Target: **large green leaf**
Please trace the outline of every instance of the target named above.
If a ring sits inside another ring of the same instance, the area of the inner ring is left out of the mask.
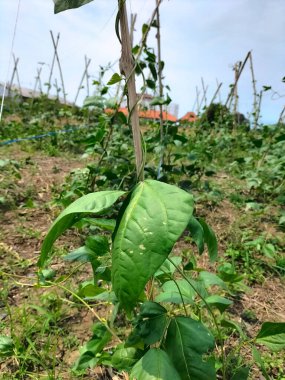
[[[41,268],[43,266],[48,258],[50,251],[55,240],[82,217],[88,214],[101,214],[110,208],[124,192],[120,191],[101,191],[103,192],[91,193],[86,195],[78,199],[67,207],[58,217],[54,222],[50,228],[47,235],[44,240],[41,251],[40,260],[39,258],[38,264]]]
[[[152,180],[147,180],[138,184],[132,193],[127,206],[121,219],[114,238],[113,247],[112,280],[114,290],[122,306],[127,309],[131,309],[139,297],[147,282],[165,260],[176,242],[185,229],[193,212],[193,197],[188,193],[176,187],[160,182]]]
[[[166,352],[160,349],[155,349],[153,348],[148,351],[136,364],[133,368],[130,375],[130,380],[136,379],[137,380],[180,380],[180,377],[170,360]]]
[[[54,13],[58,13],[66,10],[80,7],[94,0],[54,0]]]
[[[256,342],[260,344],[264,344],[265,345],[273,351],[279,351],[285,348],[285,323],[264,322],[266,323],[263,323],[261,329],[256,338]]]
[[[214,364],[210,361],[203,360],[202,356],[214,348],[214,339],[210,332],[200,322],[187,317],[179,316],[180,317],[173,318],[169,326],[165,344],[166,351],[176,368],[182,379],[193,380],[212,380],[216,379]]]

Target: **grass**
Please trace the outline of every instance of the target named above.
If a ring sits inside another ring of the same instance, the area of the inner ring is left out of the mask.
[[[0,336],[12,337],[12,354],[0,357],[0,379],[72,379],[125,377],[114,370],[108,372],[106,367],[74,372],[70,369],[79,355],[78,347],[84,344],[91,335],[90,329],[96,318],[92,312],[92,308],[100,318],[105,318],[111,312],[111,305],[104,301],[88,304],[89,308],[77,297],[81,282],[93,277],[91,269],[85,266],[64,262],[61,257],[84,242],[85,231],[75,230],[69,231],[56,245],[56,258],[49,267],[53,272],[45,273],[45,277],[38,277],[36,264],[42,240],[52,220],[58,215],[62,203],[67,203],[86,190],[88,178],[84,163],[96,165],[102,152],[102,147],[91,130],[84,143],[80,141],[80,149],[74,148],[74,142],[61,140],[54,146],[52,141],[21,144],[23,151],[11,145],[1,149],[0,154],[9,163],[0,169],[0,206],[3,212],[0,217],[2,227],[0,235],[0,282]],[[272,168],[272,162],[266,159],[266,132],[262,136],[265,151],[260,152],[253,145],[253,136],[243,134],[233,143],[230,132],[215,131],[203,133],[196,129],[182,147],[171,145],[168,149],[169,167],[165,174],[169,182],[184,181],[183,186],[193,192],[196,200],[196,215],[205,218],[217,234],[219,243],[219,261],[213,268],[204,256],[198,257],[188,237],[180,241],[175,252],[181,253],[184,261],[193,261],[193,267],[223,274],[230,270],[233,279],[225,295],[233,299],[233,306],[226,312],[226,316],[242,326],[248,336],[253,336],[263,321],[284,321],[285,294],[284,273],[285,230],[279,221],[284,212],[284,202],[270,185],[269,170],[258,171],[261,181],[257,187],[248,185],[244,172],[255,173],[257,168],[247,157],[254,157],[257,162],[262,159],[267,168]],[[131,183],[130,166],[122,160],[118,166],[114,165],[124,144],[124,154],[129,160],[133,152],[128,147],[129,136],[125,133],[122,137],[117,129],[97,174],[97,189],[117,187],[121,180],[121,173],[127,173],[123,187]],[[284,359],[281,354],[271,354],[264,349],[264,364],[272,379],[284,380]],[[156,160],[155,147],[157,143],[155,132],[148,136],[145,130],[145,139],[150,141],[148,156],[148,173],[156,172]],[[232,350],[238,343],[237,333],[224,329],[224,333],[228,341],[227,349]],[[90,140],[96,148],[83,163],[80,159],[84,144],[90,149]],[[116,322],[120,327],[120,334],[125,334],[130,328],[129,322],[119,318]],[[239,360],[239,364],[253,363],[246,348]],[[260,378],[260,369],[255,363],[251,372],[251,380]],[[276,173],[276,180],[282,191],[282,169]],[[273,155],[279,163],[280,140]],[[23,131],[21,119],[17,119],[17,132]],[[71,148],[58,156],[64,146]],[[75,168],[74,174],[64,179]],[[109,351],[113,349],[112,342]]]

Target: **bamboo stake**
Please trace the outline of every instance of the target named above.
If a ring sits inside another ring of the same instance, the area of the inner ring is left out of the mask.
[[[238,93],[238,88],[237,84],[239,76],[239,74],[241,66],[242,63],[239,60],[234,66],[235,82],[236,84],[234,88],[233,99],[234,97],[234,102],[233,111],[234,115],[236,115],[238,110],[238,102],[239,98]],[[234,124],[236,124],[236,120],[234,117]]]
[[[15,57],[13,53],[14,65],[14,66],[11,78],[10,83],[8,87],[8,97],[10,97],[11,93],[11,91],[14,80],[15,74],[16,76],[18,61],[19,63],[19,59],[18,57],[15,61]]]
[[[281,124],[284,123],[285,113],[285,104],[280,114],[277,124]]]
[[[161,45],[160,24],[160,20],[159,5],[160,5],[158,0],[156,0],[157,11],[156,16],[157,14],[157,32],[156,36],[157,40],[158,57],[158,72],[159,92],[159,96],[162,98],[164,94],[163,93],[162,75],[161,54]],[[163,127],[163,109],[162,105],[159,105],[160,117],[160,136],[161,142],[162,142],[164,138]],[[163,162],[163,156],[162,158],[162,164]]]
[[[159,7],[161,3],[159,0],[156,0],[156,6],[157,12],[156,10],[157,32],[156,36],[157,42],[157,48],[158,54],[157,58],[158,70],[159,95],[160,98],[163,98],[164,94],[163,90],[162,75],[161,44],[161,39],[160,28],[161,30],[160,21],[160,16]],[[163,107],[160,103],[159,107],[159,111],[160,133],[160,140],[162,147],[160,160],[158,168],[157,176],[158,180],[161,176],[161,172],[162,166],[164,162],[164,139],[163,118]]]
[[[200,90],[199,92],[197,85],[196,88],[196,95],[197,111],[197,115],[199,115],[200,111],[200,100],[199,102]]]
[[[201,103],[202,103],[204,99],[205,105],[205,109],[207,106],[207,97],[206,97],[208,86],[205,88],[204,80],[202,76],[201,81],[202,85],[203,95]]]
[[[223,82],[219,83],[217,88],[210,102],[209,107],[212,103],[213,104],[214,101],[217,96],[220,92],[220,89],[223,83],[221,83]]]
[[[74,103],[75,105],[80,91],[82,87],[83,82],[85,78],[86,75],[87,79],[87,84],[88,82],[88,68],[91,61],[89,58],[87,62],[87,58],[85,55],[85,69],[84,71],[79,85],[77,91],[74,101]],[[89,86],[88,84],[87,95],[88,97],[89,95]]]
[[[204,100],[205,103],[204,108],[206,108],[207,101],[206,96],[208,90],[208,86],[206,86],[206,89],[204,86],[203,90],[203,94],[200,104],[201,107]]]
[[[86,55],[85,56],[85,64],[86,80],[87,95],[89,98],[90,93],[89,82],[89,77],[88,68],[91,61],[91,59],[88,59]]]
[[[218,91],[219,99],[219,103],[222,103],[221,95],[220,91]],[[216,78],[217,87],[219,88],[220,85],[218,79]]]
[[[53,35],[52,31],[50,31],[51,36],[53,45],[54,47],[55,56],[57,61],[58,66],[60,75],[62,88],[63,94],[64,103],[66,104],[66,97],[65,88],[64,84],[63,75],[59,58],[57,50],[57,46]],[[59,39],[59,35],[58,33],[58,37]]]
[[[48,83],[47,98],[49,95],[49,94],[51,86],[51,81],[54,67],[56,56],[56,51],[58,46],[60,35],[58,32],[57,36],[57,40],[56,38],[54,53],[52,62],[50,72]],[[52,31],[49,32],[52,33]]]
[[[127,78],[128,100],[128,106],[130,114],[130,118],[133,136],[135,154],[136,166],[137,180],[143,180],[144,176],[143,167],[143,159],[141,141],[141,136],[139,124],[139,119],[137,103],[136,86],[135,81],[134,66],[134,62],[132,54],[130,35],[128,25],[127,12],[126,5],[125,1],[118,0],[119,11],[119,15],[121,38],[121,47],[120,70],[123,75]]]
[[[263,93],[263,91],[261,90],[258,96],[259,98],[259,100],[257,106],[257,116],[256,114],[257,120],[258,120],[260,116],[261,105]]]
[[[22,96],[22,91],[20,81],[18,69],[19,58],[16,59],[14,54],[13,52],[13,57],[15,68],[15,72],[17,80],[19,92],[20,96]]]
[[[35,78],[35,82],[33,91],[32,96],[33,99],[35,96],[36,91],[38,86],[39,86],[40,93],[42,93],[42,89],[41,80],[40,75],[41,77],[42,66],[39,68],[37,68],[37,76]]]
[[[256,82],[254,72],[253,63],[252,52],[250,52],[249,60],[252,79],[253,93],[253,112],[254,118],[253,125],[254,129],[256,129],[258,124],[258,119],[260,112],[260,110],[258,110],[258,96],[256,86]]]
[[[235,89],[237,85],[239,79],[244,68],[246,63],[249,58],[250,54],[250,50],[247,54],[247,55],[241,66],[235,81],[234,85],[233,85],[226,101],[225,106],[227,106],[230,100],[235,92]]]

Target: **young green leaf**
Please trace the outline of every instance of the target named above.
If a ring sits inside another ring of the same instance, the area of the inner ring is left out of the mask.
[[[132,347],[126,347],[128,348],[123,347],[116,350],[112,357],[112,366],[116,368],[118,370],[128,370],[134,366],[136,362],[140,359],[142,351]]]
[[[113,219],[107,219],[89,218],[84,218],[81,220],[85,223],[89,224],[89,225],[98,227],[103,230],[110,231],[114,232],[116,221]]]
[[[94,0],[54,0],[54,13],[58,13],[66,10],[80,7]]]
[[[263,322],[261,329],[258,334],[256,338],[257,343],[266,345],[267,347],[273,351],[279,351],[285,348],[285,323],[265,322],[264,324]]]
[[[114,73],[108,82],[107,85],[112,85],[117,83],[121,81],[122,79],[122,78],[118,73]]]
[[[209,255],[211,261],[215,261],[217,257],[218,253],[218,246],[216,237],[214,232],[210,226],[202,219],[199,219],[199,223],[201,224],[204,231],[204,240],[207,246]]]
[[[176,266],[178,266],[180,265],[182,261],[182,257],[176,256],[172,256],[174,257],[171,257],[172,262],[168,261],[170,260],[165,260],[165,261],[156,272],[154,276],[157,277],[162,277],[167,276],[168,279],[176,270]]]
[[[165,351],[161,349],[157,349],[153,348],[148,351],[136,364],[133,368],[130,375],[130,380],[179,380],[181,379],[178,373],[169,358]]]
[[[165,346],[166,351],[182,379],[193,380],[216,380],[214,363],[203,359],[203,355],[214,348],[214,339],[210,332],[206,329],[202,323],[187,317],[179,316],[174,318],[173,318],[168,328]]]
[[[162,288],[162,292],[156,296],[155,301],[160,302],[168,302],[176,304],[181,304],[182,300],[181,295],[182,295],[184,304],[193,304],[196,294],[195,290],[191,286],[185,279],[181,279],[174,281],[168,281],[163,284]],[[193,285],[197,288],[195,280],[190,280]]]
[[[160,182],[152,180],[147,180],[138,184],[132,193],[129,201],[116,231],[113,246],[112,280],[113,288],[122,306],[127,309],[131,309],[138,299],[147,282],[165,260],[172,249],[174,244],[182,234],[188,223],[193,211],[193,199],[191,195],[176,187]]]
[[[108,251],[109,253],[109,244],[108,239],[104,236],[100,236],[95,235],[95,236],[88,236],[85,242],[86,247],[92,250],[96,255],[100,256],[105,255]]]
[[[101,214],[108,210],[118,199],[118,198],[125,193],[121,191],[101,191],[103,192],[91,193],[86,195],[78,199],[67,207],[58,217],[54,222],[50,228],[47,235],[44,240],[41,251],[40,260],[39,258],[38,264],[41,268],[43,266],[49,257],[50,252],[53,244],[57,238],[61,235],[69,228],[74,224],[79,221],[79,219],[88,214]]]
[[[9,357],[13,355],[14,351],[14,344],[13,339],[7,336],[0,336],[0,358]]]
[[[190,232],[192,238],[196,245],[197,245],[199,254],[202,254],[204,251],[204,230],[202,226],[196,218],[192,216],[190,220],[188,225],[188,229]]]
[[[210,306],[214,306],[215,307],[222,313],[226,310],[225,309],[229,307],[233,302],[230,300],[224,297],[217,295],[211,295],[205,299],[206,303]]]
[[[103,96],[94,95],[93,96],[89,96],[84,99],[83,107],[95,107],[103,109],[104,107],[104,103],[102,97]]]
[[[237,322],[228,320],[222,319],[220,323],[222,327],[228,328],[232,330],[236,330],[239,334],[241,338],[246,339],[246,335],[243,331],[241,327]]]
[[[64,256],[64,260],[69,261],[89,262],[96,259],[97,256],[92,250],[85,246],[82,246],[77,249]]]
[[[205,287],[207,288],[211,286],[218,286],[223,289],[227,289],[227,285],[226,284],[220,277],[213,273],[206,271],[202,270],[199,275],[199,280],[203,282]]]
[[[157,105],[169,105],[171,101],[171,99],[168,94],[166,99],[162,97],[155,97],[150,103],[150,105],[154,106]]]

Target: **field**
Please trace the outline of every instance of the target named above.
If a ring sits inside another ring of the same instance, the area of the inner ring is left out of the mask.
[[[139,359],[119,362],[113,355],[135,325],[134,316],[126,314],[118,308],[110,281],[110,252],[104,252],[96,269],[96,283],[92,280],[94,269],[88,260],[75,260],[74,251],[81,246],[95,243],[87,239],[101,232],[108,245],[111,241],[110,233],[111,223],[118,215],[118,206],[108,213],[109,229],[84,220],[65,232],[54,245],[52,258],[41,271],[37,265],[43,241],[51,224],[63,209],[84,194],[105,190],[129,190],[136,183],[131,134],[124,115],[108,116],[102,111],[90,112],[64,107],[43,99],[42,102],[7,108],[0,129],[1,141],[49,133],[46,137],[21,141],[0,146],[0,259],[0,379],[128,379],[131,365]],[[217,378],[241,379],[248,370],[250,379],[285,379],[284,351],[272,350],[256,338],[264,322],[285,323],[285,156],[285,125],[265,126],[252,130],[236,123],[227,115],[222,119],[211,121],[202,119],[194,124],[166,125],[163,148],[160,141],[159,125],[150,121],[142,125],[146,150],[145,177],[156,180],[158,171],[160,181],[178,186],[193,195],[195,201],[194,216],[211,227],[218,240],[218,258],[211,262],[206,251],[200,256],[193,236],[185,231],[171,252],[172,259],[187,276],[201,285],[200,292],[209,302],[207,308],[192,290],[184,286],[179,292],[171,287],[170,281],[184,281],[181,272],[170,265],[164,267],[164,272],[155,274],[149,300],[159,301],[171,315],[177,315],[183,310],[196,320],[202,321],[212,333],[216,342],[211,357],[215,359]],[[98,331],[98,323],[105,327],[106,320],[115,333],[103,343],[102,330]],[[284,346],[284,333],[280,332],[280,345]],[[211,318],[212,313],[215,317],[216,325]],[[225,357],[221,359],[221,346]],[[220,297],[211,302],[210,297]],[[162,154],[164,163],[159,165]]]

